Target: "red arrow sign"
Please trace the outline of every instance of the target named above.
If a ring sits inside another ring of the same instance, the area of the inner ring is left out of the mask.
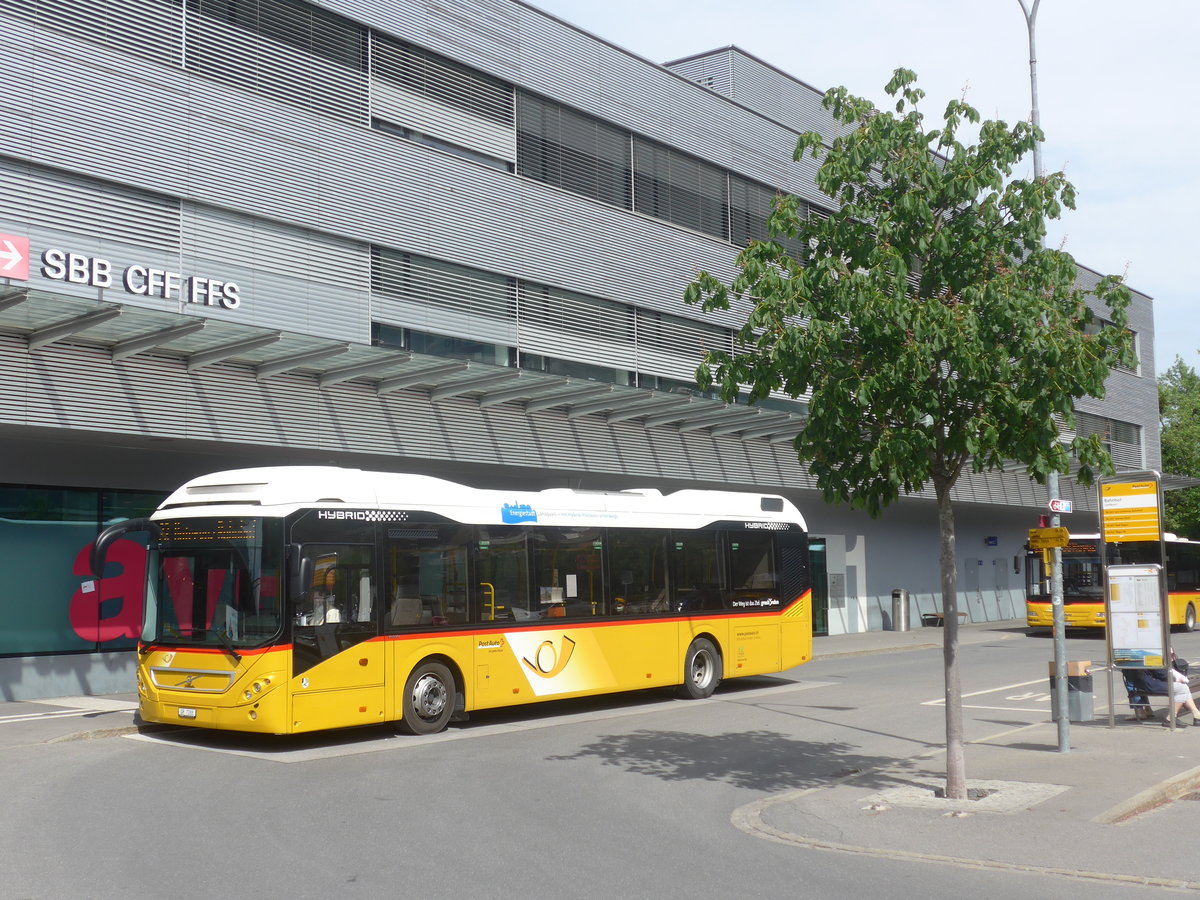
[[[0,278],[5,278],[21,280],[28,280],[29,274],[29,242],[27,238],[12,235],[0,234]]]

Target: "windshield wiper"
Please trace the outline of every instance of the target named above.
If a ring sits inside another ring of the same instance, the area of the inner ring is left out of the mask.
[[[220,629],[212,629],[212,633],[216,636],[222,647],[234,658],[235,662],[240,662],[242,658],[235,648],[231,637],[228,632]]]

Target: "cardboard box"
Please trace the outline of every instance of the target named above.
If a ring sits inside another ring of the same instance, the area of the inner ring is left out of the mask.
[[[1092,661],[1068,661],[1066,673],[1068,677],[1075,676],[1087,676],[1088,670],[1092,665]],[[1054,661],[1050,661],[1048,665],[1049,670],[1049,674],[1052,678],[1056,676],[1056,666]]]

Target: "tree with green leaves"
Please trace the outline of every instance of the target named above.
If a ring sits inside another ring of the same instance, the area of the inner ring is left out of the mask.
[[[932,485],[938,515],[944,634],[948,798],[966,797],[960,688],[953,490],[963,471],[991,471],[1016,462],[1041,482],[1052,471],[1066,473],[1074,463],[1083,483],[1112,466],[1097,436],[1061,443],[1059,426],[1073,431],[1075,398],[1101,397],[1111,366],[1131,360],[1126,325],[1129,293],[1118,277],[1102,277],[1094,292],[1108,307],[1106,327],[1085,330],[1093,320],[1069,253],[1043,247],[1047,221],[1073,205],[1074,191],[1061,172],[1030,181],[1012,177],[1013,169],[1043,136],[1031,124],[985,121],[962,100],[948,103],[941,128],[925,130],[915,73],[900,69],[885,88],[895,100],[895,112],[881,112],[839,87],[825,94],[824,105],[849,131],[828,145],[816,131],[800,135],[794,156],[818,159],[816,184],[838,209],[827,218],[804,215],[796,197],[780,196],[768,223],[773,236],[789,239],[790,252],[777,240],[753,242],[739,254],[731,285],[705,272],[687,288],[686,301],[726,311],[736,299],[747,316],[733,353],[711,352],[696,372],[701,387],[716,385],[727,402],[747,390],[752,403],[776,391],[809,399],[809,419],[793,445],[829,502],[845,502],[876,517],[892,501]],[[977,143],[960,143],[959,130],[978,124]]]
[[[1200,477],[1200,375],[1177,356],[1175,362],[1158,378],[1163,470],[1172,474]],[[1200,539],[1200,487],[1166,492],[1164,517],[1166,529],[1193,540]]]

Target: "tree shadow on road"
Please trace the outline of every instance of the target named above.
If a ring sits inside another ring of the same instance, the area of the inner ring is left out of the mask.
[[[798,740],[783,733],[764,730],[731,732],[713,735],[678,731],[642,730],[607,736],[585,745],[573,754],[547,757],[551,760],[599,759],[603,764],[672,782],[691,781],[719,782],[742,788],[767,791],[821,786],[840,778],[855,776],[857,783],[873,787],[884,787],[907,783],[903,773],[912,767],[910,762],[859,753],[857,747],[848,743]]]

